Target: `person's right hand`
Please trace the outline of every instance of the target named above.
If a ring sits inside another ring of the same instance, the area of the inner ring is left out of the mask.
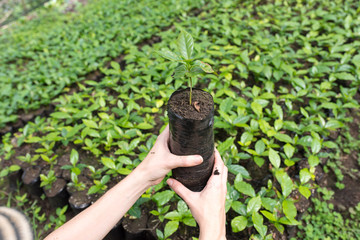
[[[215,159],[213,172],[207,183],[206,187],[200,192],[193,192],[191,191],[178,181],[174,179],[168,179],[167,182],[172,189],[187,203],[192,213],[200,228],[200,235],[199,239],[213,240],[226,239],[226,234],[225,223],[226,219],[225,210],[225,204],[227,189],[226,185],[228,172],[227,168],[224,164],[218,151],[215,148]]]

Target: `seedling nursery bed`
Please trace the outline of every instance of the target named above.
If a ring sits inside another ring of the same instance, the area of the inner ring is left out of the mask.
[[[169,63],[156,53],[160,51],[176,51],[176,38],[183,29],[194,36],[194,59],[202,59],[203,64],[210,64],[217,74],[203,74],[193,79],[192,87],[204,90],[210,94],[214,103],[213,140],[229,170],[226,205],[227,239],[312,239],[325,236],[335,239],[341,235],[343,239],[359,239],[360,203],[359,123],[360,51],[358,1],[333,2],[313,1],[227,1],[223,3],[202,1],[177,1],[173,7],[166,1],[140,1],[130,6],[111,0],[92,1],[74,14],[48,10],[33,21],[23,21],[0,36],[0,81],[4,90],[0,94],[0,190],[0,204],[17,208],[27,214],[35,232],[35,237],[41,239],[91,204],[127,175],[145,158],[160,132],[169,121],[168,105],[170,97],[177,89],[187,89],[187,82],[180,78],[176,63]],[[147,190],[106,238],[113,239],[190,239],[198,236],[199,230],[187,206],[164,182],[169,176],[163,182]]]

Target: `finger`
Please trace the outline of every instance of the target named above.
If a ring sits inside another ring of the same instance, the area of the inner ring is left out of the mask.
[[[227,183],[228,173],[228,169],[225,165],[223,172],[222,179],[223,191],[224,195],[226,195],[227,189]]]
[[[183,199],[186,203],[191,203],[190,199],[193,192],[187,188],[181,183],[178,181],[174,179],[171,178],[167,180],[167,184]]]
[[[223,171],[225,165],[224,164],[219,153],[215,147],[214,154],[215,154],[215,158],[213,172],[214,175],[220,175]]]
[[[183,156],[179,156],[172,154],[171,153],[170,161],[168,161],[169,167],[171,169],[177,168],[180,167],[190,167],[198,165],[202,163],[203,161],[203,159],[201,155],[193,155]]]
[[[222,179],[222,183],[226,185],[227,181],[228,173],[228,168],[225,166],[223,170]]]
[[[167,141],[169,138],[170,133],[169,129],[169,125],[167,125],[163,131],[158,137],[159,140],[164,141],[165,141],[166,144],[167,142]]]

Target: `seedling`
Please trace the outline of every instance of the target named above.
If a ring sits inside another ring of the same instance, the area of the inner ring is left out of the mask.
[[[31,165],[35,165],[36,164],[35,162],[39,159],[40,155],[36,155],[32,156],[28,153],[24,156],[18,156],[18,158],[19,160],[27,163]]]
[[[52,170],[50,170],[47,175],[44,174],[40,174],[41,183],[40,187],[45,187],[46,190],[49,190],[50,189],[52,185],[56,180],[55,172]]]
[[[180,65],[175,68],[174,77],[177,78],[188,78],[189,82],[188,82],[190,90],[189,104],[192,105],[192,95],[193,79],[199,75],[204,73],[213,73],[217,75],[209,64],[193,58],[194,42],[193,37],[189,33],[184,30],[182,30],[178,37],[177,42],[177,54],[169,50],[157,51],[159,55],[168,60],[180,63]]]

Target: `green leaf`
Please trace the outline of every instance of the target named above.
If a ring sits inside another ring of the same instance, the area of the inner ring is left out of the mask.
[[[55,113],[51,113],[50,115],[52,118],[59,119],[67,119],[72,117],[67,113],[61,112],[53,112]]]
[[[172,220],[172,221],[176,220],[177,221],[181,220],[181,216],[179,212],[175,211],[173,211],[168,213],[163,217],[166,219]]]
[[[9,169],[7,168],[3,169],[2,169],[0,173],[0,177],[4,177],[8,175],[9,171]]]
[[[284,200],[282,204],[283,210],[283,211],[285,215],[288,219],[294,219],[296,217],[297,213],[296,206],[295,208],[294,202],[288,199]]]
[[[189,210],[187,204],[182,200],[180,200],[177,205],[177,208],[180,213],[184,213],[188,211]]]
[[[293,155],[295,151],[295,149],[291,144],[287,143],[284,147],[284,151],[286,156],[290,159]]]
[[[272,68],[269,66],[265,66],[263,70],[263,72],[265,76],[269,81],[272,75]]]
[[[262,206],[266,209],[271,212],[273,212],[276,205],[278,203],[277,200],[270,198],[263,197],[261,200],[262,200]]]
[[[12,172],[14,172],[19,170],[22,168],[18,165],[12,165],[9,167],[9,171]]]
[[[159,192],[154,195],[153,195],[152,199],[156,202],[158,206],[162,206],[168,202],[169,202],[172,197],[174,196],[174,192],[170,190],[164,190],[166,191]]]
[[[186,60],[192,59],[191,58],[193,53],[194,43],[192,36],[187,32],[183,30],[182,30],[178,38],[177,43],[178,49],[182,57]]]
[[[242,166],[237,164],[231,164],[233,165],[228,165],[229,172],[234,173],[232,174],[236,175],[240,173],[242,177],[246,178],[247,179],[251,179],[251,178],[248,171]]]
[[[247,207],[247,211],[248,215],[250,213],[258,212],[260,210],[261,206],[261,197],[259,196],[255,197],[254,197],[248,202]]]
[[[186,72],[186,66],[183,64],[179,65],[179,66],[175,68],[174,72],[175,74],[174,73],[174,78],[181,78],[185,76]]]
[[[282,194],[285,198],[291,194],[293,187],[293,183],[291,179],[286,172],[282,169],[281,170],[277,170],[275,174],[276,178],[280,184],[282,189]]]
[[[265,162],[265,160],[264,159],[260,157],[254,156],[254,160],[256,164],[260,167],[262,167]]]
[[[261,105],[260,104],[256,102],[252,102],[251,104],[251,108],[256,115],[260,117],[262,114],[263,109]]]
[[[110,118],[110,117],[107,113],[101,112],[102,113],[98,113],[99,117],[104,120],[109,120]]]
[[[313,154],[317,154],[321,149],[321,141],[317,138],[313,138],[311,144],[311,149]]]
[[[246,209],[246,205],[241,202],[237,201],[233,201],[231,204],[231,208],[236,212],[241,215],[245,215],[247,214]]]
[[[311,192],[309,188],[305,186],[301,185],[300,187],[299,185],[299,191],[304,197],[308,199],[311,195]]]
[[[192,216],[190,219],[190,217],[186,217],[188,218],[185,218],[182,220],[185,225],[193,227],[197,227],[195,226],[197,225],[195,220]]]
[[[242,216],[238,216],[234,218],[233,218],[231,222],[232,231],[235,232],[233,233],[239,232],[245,229],[247,225],[247,221],[248,221],[246,217]]]
[[[143,123],[138,124],[136,127],[136,128],[144,130],[150,129],[154,128],[152,127],[154,126],[148,123],[143,122]]]
[[[127,168],[120,168],[116,170],[118,171],[117,172],[122,175],[128,175],[133,171]]]
[[[235,138],[233,137],[229,137],[231,138],[227,138],[226,141],[225,141],[221,143],[220,144],[217,149],[218,149],[218,150],[221,155],[225,153],[226,150],[229,150],[234,143]]]
[[[277,220],[277,219],[274,214],[275,213],[268,212],[270,211],[263,210],[261,211],[260,211],[265,217],[271,221],[276,222]]]
[[[320,107],[328,109],[338,109],[339,107],[338,105],[332,102],[324,102],[326,103],[322,103]]]
[[[259,155],[263,153],[265,151],[265,147],[266,147],[263,141],[261,139],[257,141],[255,145],[255,150]]]
[[[341,73],[336,73],[334,74],[335,78],[339,79],[340,80],[348,80],[355,81],[355,77],[351,74],[346,72],[339,72]]]
[[[255,191],[251,185],[252,184],[247,183],[243,181],[239,181],[241,182],[235,182],[235,186],[236,190],[237,190],[241,193],[252,197],[255,197]]]
[[[253,136],[250,132],[244,132],[241,137],[241,143],[244,143],[242,144],[246,146],[250,145],[252,140]]]
[[[105,175],[105,177],[104,175],[100,181],[102,185],[104,185],[110,180],[110,176],[109,175]]]
[[[258,214],[260,213],[254,212],[252,215],[252,220],[254,224],[255,229],[259,232],[260,235],[264,238],[267,232],[267,226],[263,225],[263,219],[262,215]]]
[[[338,146],[335,142],[329,141],[325,141],[324,143],[323,141],[323,146],[329,148],[338,148]]]
[[[357,55],[356,55],[353,57],[352,62],[359,70],[360,66],[360,54],[359,54]]]
[[[101,160],[102,163],[108,168],[112,169],[116,169],[116,167],[114,161],[111,159],[106,157],[102,157]]]
[[[250,63],[250,58],[249,60],[248,52],[249,51],[245,50],[241,52],[240,56],[243,62],[247,65]]]
[[[79,155],[77,151],[74,149],[72,149],[70,156],[70,161],[73,166],[75,166],[77,163],[79,159]]]
[[[282,121],[283,117],[283,112],[281,106],[277,105],[276,102],[274,102],[272,107],[274,112],[278,118],[279,117]]]
[[[231,98],[227,97],[227,98],[223,100],[220,104],[220,110],[226,113],[229,113],[231,110],[234,104],[234,100]]]
[[[197,60],[196,62],[195,60],[195,64],[199,66],[204,72],[209,73],[213,73],[214,71],[211,66],[210,64]]]
[[[111,60],[110,64],[112,67],[114,69],[119,71],[120,70],[120,66],[118,62],[112,61]]]
[[[282,234],[283,234],[284,230],[285,230],[283,225],[277,222],[275,223],[274,224],[274,225],[278,231]]]
[[[303,184],[307,183],[312,177],[312,175],[307,168],[303,168],[305,169],[301,169],[299,174],[300,176],[300,182]]]
[[[318,165],[320,162],[319,158],[317,157],[319,156],[311,155],[310,155],[308,159],[308,164],[309,162],[310,167],[314,167]]]
[[[177,230],[179,226],[179,222],[177,221],[171,221],[169,222],[165,225],[164,234],[165,239],[171,235]]]
[[[89,188],[87,195],[88,194],[89,195],[97,193],[100,189],[100,187],[96,185],[92,186]]]
[[[281,163],[281,160],[279,155],[277,151],[276,151],[271,148],[270,147],[269,154],[269,159],[271,163],[275,168],[279,168]]]
[[[94,128],[97,129],[98,127],[97,123],[95,121],[87,119],[84,119],[82,120],[85,125],[90,128]]]
[[[274,137],[278,140],[286,143],[293,143],[293,141],[291,137],[285,134],[280,133],[276,133]]]
[[[156,51],[156,53],[157,53],[162,57],[171,61],[178,61],[182,60],[178,55],[169,50],[164,50],[160,51]]]
[[[156,229],[156,234],[159,239],[162,240],[164,239],[164,234],[160,231],[162,230]]]
[[[340,128],[344,126],[345,125],[341,122],[336,120],[330,120],[325,124],[325,128],[331,130],[337,130],[335,129]]]

